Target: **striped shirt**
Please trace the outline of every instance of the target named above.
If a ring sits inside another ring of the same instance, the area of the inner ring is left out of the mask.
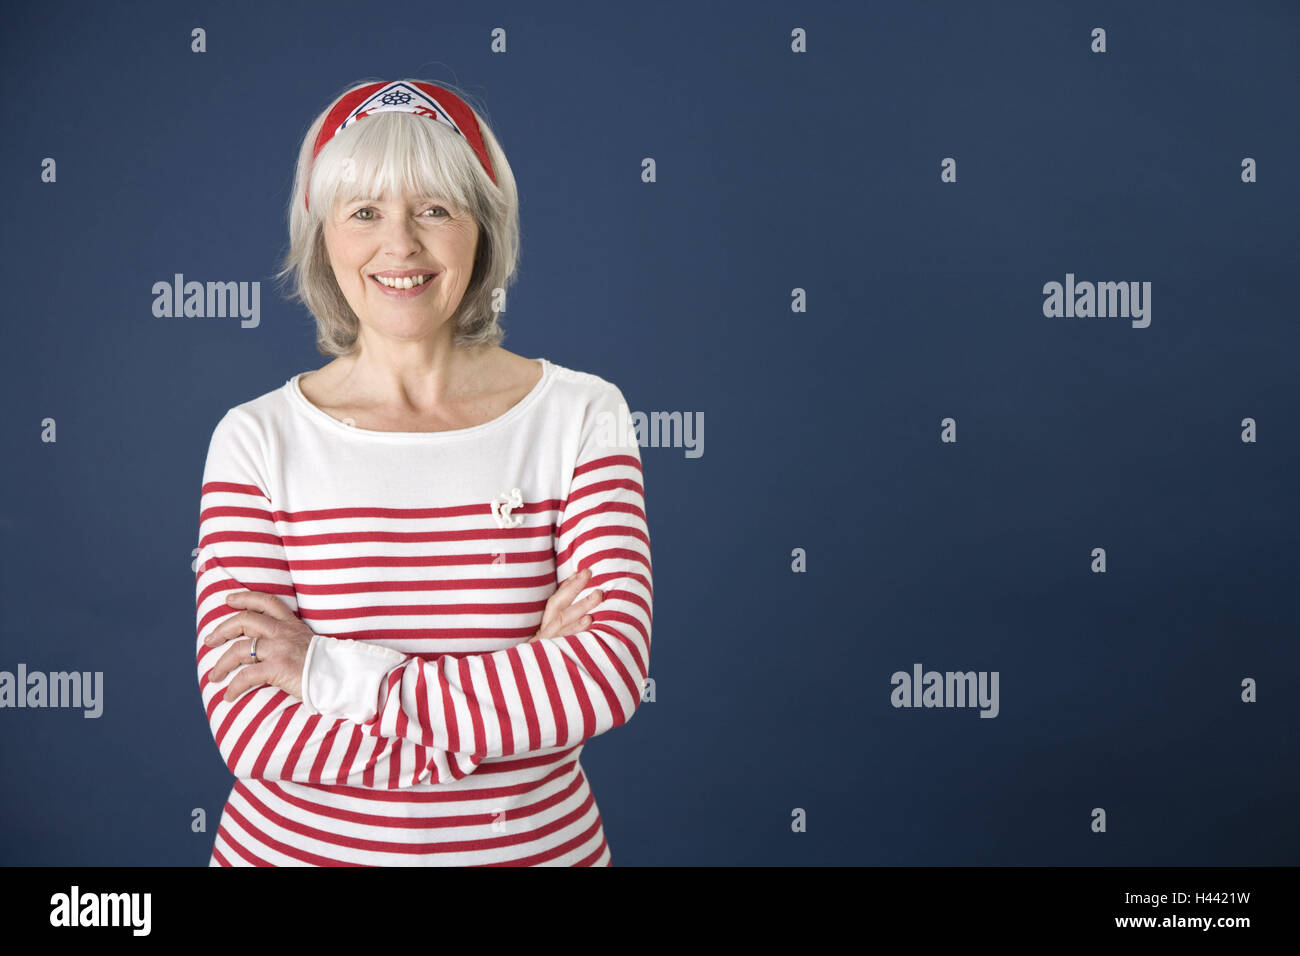
[[[372,431],[342,423],[305,399],[295,375],[284,386],[229,410],[213,430],[202,482],[197,587],[197,679],[214,740],[234,778],[208,865],[609,865],[612,860],[597,805],[579,759],[585,740],[626,722],[637,708],[648,676],[652,602],[651,562],[638,441],[621,390],[598,376],[540,360],[543,376],[524,399],[497,418],[472,428],[426,433]],[[235,610],[224,602],[231,590],[256,590],[276,595],[312,629],[300,700],[266,683],[227,703],[221,696],[241,667],[217,683],[207,673],[230,646],[248,648],[244,639],[209,648],[202,640]],[[603,590],[588,630],[533,642],[549,595],[583,567],[593,572],[586,590]]]

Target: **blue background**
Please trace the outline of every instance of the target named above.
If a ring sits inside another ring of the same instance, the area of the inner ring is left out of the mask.
[[[211,430],[225,411],[319,365],[310,315],[275,292],[296,150],[310,120],[345,83],[411,76],[460,85],[483,102],[520,183],[523,256],[504,322],[507,350],[598,374],[621,387],[633,411],[703,412],[705,455],[642,447],[655,576],[652,672],[658,699],[583,752],[616,864],[1012,864],[1227,865],[1300,863],[1297,679],[1297,316],[1300,3],[867,3],[439,4],[219,3],[11,5],[3,38],[4,326],[0,586],[0,669],[104,671],[104,716],[87,721],[78,710],[0,710],[4,790],[0,864],[206,864],[231,780],[207,728],[194,670],[194,572],[200,479]],[[891,673],[925,669],[999,671],[1001,713],[891,707]],[[261,320],[154,318],[152,285],[179,272],[199,281],[261,281]],[[1152,282],[1152,323],[1043,316],[1043,283],[1076,280]],[[1240,701],[1242,678],[1259,680],[1258,703]],[[958,443],[940,442],[940,420],[957,419]],[[192,27],[207,30],[207,53],[189,52]],[[1107,30],[1108,53],[1090,53],[1092,28]],[[957,159],[958,182],[940,182],[942,158]],[[58,443],[39,441],[44,417],[57,419]],[[207,809],[208,832],[190,832],[192,808]],[[57,184],[40,181],[42,158],[57,160]],[[1107,573],[1091,573],[1092,548],[1106,548]],[[1245,156],[1258,161],[1258,183],[1240,181]],[[1258,443],[1239,440],[1244,417],[1258,422]],[[1092,808],[1106,808],[1107,833],[1090,831]],[[507,30],[508,52],[490,52],[494,27]],[[807,549],[807,573],[791,572],[792,549]],[[790,52],[795,27],[807,30],[808,53]],[[807,290],[807,313],[791,312],[792,289]],[[658,182],[640,181],[645,156],[656,159]],[[807,811],[807,833],[790,831],[794,807]]]

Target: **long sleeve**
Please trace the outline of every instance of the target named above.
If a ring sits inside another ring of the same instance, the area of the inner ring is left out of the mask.
[[[648,673],[652,609],[652,572],[639,447],[621,391],[606,381],[586,407],[568,492],[560,506],[554,530],[558,585],[583,567],[593,575],[580,597],[597,587],[605,593],[588,630],[481,654],[420,658],[383,648],[387,661],[356,648],[355,643],[318,635],[313,638],[304,672],[304,705],[313,710],[362,722],[371,734],[399,737],[472,762],[576,744],[627,722],[638,707]],[[378,693],[367,693],[377,679]]]
[[[228,703],[221,695],[241,669],[237,668],[220,682],[210,681],[208,673],[232,643],[208,648],[202,640],[235,610],[225,602],[231,590],[253,590],[277,595],[297,614],[298,604],[286,553],[272,516],[265,473],[266,441],[251,415],[237,408],[230,410],[214,429],[204,470],[201,497],[196,594],[198,683],[212,734],[225,763],[236,777],[391,789],[463,777],[474,770],[475,764],[394,736],[382,736],[352,720],[323,717],[278,688],[262,684]],[[357,643],[352,652],[388,662],[395,650]],[[376,694],[379,684],[377,679],[363,689]],[[365,682],[365,671],[355,677]]]

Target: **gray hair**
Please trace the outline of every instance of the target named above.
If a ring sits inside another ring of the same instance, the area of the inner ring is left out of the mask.
[[[520,252],[519,205],[515,178],[495,135],[468,97],[447,83],[435,83],[463,98],[475,115],[496,180],[495,185],[464,138],[446,125],[412,113],[379,112],[351,125],[328,142],[312,165],[312,149],[330,106],[315,118],[301,143],[289,210],[289,249],[275,278],[290,281],[289,300],[302,302],[317,321],[317,348],[325,355],[340,356],[355,352],[360,323],[338,285],[326,251],[322,214],[354,198],[406,193],[443,196],[473,213],[480,231],[472,273],[463,298],[452,318],[454,345],[470,348],[499,345],[505,334],[498,321],[496,297],[514,280]],[[374,81],[356,83],[331,100],[331,105],[344,94]],[[311,208],[304,207],[309,187]]]

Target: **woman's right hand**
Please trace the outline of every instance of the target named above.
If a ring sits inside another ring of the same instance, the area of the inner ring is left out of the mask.
[[[593,622],[588,613],[604,599],[603,591],[597,589],[578,602],[573,599],[586,587],[591,577],[590,569],[582,569],[566,580],[548,600],[540,629],[528,642],[573,634],[586,629]]]

